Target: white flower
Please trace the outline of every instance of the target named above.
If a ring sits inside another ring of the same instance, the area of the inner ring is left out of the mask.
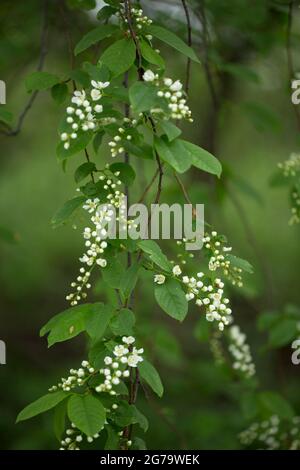
[[[173,81],[169,78],[165,78],[164,80],[164,84],[169,87],[172,85]]]
[[[123,342],[128,345],[133,344],[135,342],[135,338],[131,336],[127,337],[124,336],[122,339]]]
[[[91,98],[92,96],[93,101],[98,101],[101,97],[102,95],[100,90],[96,89],[92,89],[91,94]]]
[[[110,85],[110,82],[104,82],[92,80],[91,83],[94,88],[100,90],[106,88]]]
[[[180,267],[181,266],[178,265],[174,266],[172,272],[173,270],[173,274],[176,276],[179,276],[182,272]]]
[[[158,274],[154,276],[154,282],[160,285],[165,283],[165,279],[166,279],[164,275],[160,274]]]
[[[140,356],[136,354],[131,354],[128,358],[128,365],[131,367],[137,367],[138,363],[143,361],[143,358]]]
[[[104,359],[104,363],[107,365],[113,364],[112,363],[112,358],[110,356],[106,356]]]
[[[97,104],[94,109],[95,109],[95,112],[100,113],[103,111],[103,106],[98,104]]]
[[[173,83],[170,87],[171,90],[176,92],[181,91],[183,86],[181,82],[178,79],[177,81]]]
[[[151,70],[147,70],[144,74],[143,77],[144,81],[149,82],[150,82],[154,81],[155,77],[155,75]]]
[[[129,351],[128,348],[127,348],[122,345],[119,345],[115,346],[115,347],[113,352],[115,356],[120,357],[125,355],[128,354]]]

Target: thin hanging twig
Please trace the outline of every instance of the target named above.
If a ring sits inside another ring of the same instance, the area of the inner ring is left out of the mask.
[[[48,51],[47,48],[47,42],[49,26],[48,17],[48,6],[49,0],[44,1],[43,15],[43,19],[41,35],[40,48],[40,52],[39,59],[36,71],[42,71],[44,66],[46,56]],[[36,90],[31,95],[29,99],[24,108],[20,114],[15,129],[10,128],[10,126],[8,130],[0,130],[0,134],[10,137],[16,136],[20,133],[25,119],[28,113],[32,107],[36,99],[39,92],[40,91]]]

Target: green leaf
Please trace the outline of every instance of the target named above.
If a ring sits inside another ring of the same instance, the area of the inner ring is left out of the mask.
[[[269,391],[265,391],[267,392],[262,392],[258,394],[258,400],[264,414],[266,418],[272,415],[272,414],[276,414],[279,418],[284,419],[290,419],[294,416],[294,412],[291,406],[282,396],[275,392]]]
[[[253,267],[248,261],[238,257],[234,255],[228,254],[226,257],[234,267],[241,269],[246,272],[250,274],[252,274],[254,273],[254,269]]]
[[[190,159],[192,165],[203,171],[216,175],[220,178],[222,171],[222,167],[218,159],[217,160],[214,156],[204,149],[192,143],[182,140],[178,141],[183,145],[186,151],[185,153],[186,157]]]
[[[190,168],[191,164],[190,156],[181,140],[178,139],[170,142],[164,136],[160,138],[156,137],[154,142],[156,150],[161,159],[170,165],[173,169],[179,173],[183,173]]]
[[[168,121],[162,121],[161,123],[160,121],[160,126],[163,132],[167,137],[170,142],[172,141],[181,135],[182,131],[175,125],[172,122]]]
[[[184,55],[188,57],[195,62],[200,63],[199,59],[192,48],[187,45],[182,39],[172,32],[162,27],[154,25],[148,26],[148,33],[152,35],[173,48],[180,52]]]
[[[116,316],[114,316],[110,323],[110,328],[114,335],[122,336],[125,335],[130,335],[133,333],[133,329],[135,322],[135,317],[132,311],[128,309],[124,308],[120,310]]]
[[[86,198],[83,196],[79,196],[77,197],[72,199],[66,202],[54,215],[51,220],[51,223],[54,228],[56,228],[61,225],[67,222],[67,221],[78,208],[85,202]]]
[[[162,269],[168,272],[172,272],[172,265],[167,258],[163,253],[160,247],[157,243],[152,240],[143,240],[138,243],[139,248],[145,253],[148,254],[151,260],[154,263]]]
[[[102,303],[97,303],[93,304],[82,304],[68,309],[50,319],[40,332],[40,336],[43,336],[49,333],[48,338],[48,346],[50,347],[56,343],[68,340],[76,336],[86,330],[86,322],[89,316],[100,311],[103,305]]]
[[[53,423],[54,431],[56,437],[59,442],[61,441],[63,434],[65,430],[66,419],[67,409],[67,400],[65,399],[56,406],[54,412],[54,419]]]
[[[68,95],[68,87],[66,83],[58,83],[52,87],[51,92],[52,97],[58,104],[62,104],[64,102]]]
[[[157,87],[151,84],[139,81],[131,86],[129,90],[129,98],[134,111],[137,113],[148,111],[156,106],[158,102]]]
[[[115,76],[119,76],[120,74],[124,73],[129,70],[135,61],[136,55],[136,50],[135,45],[132,39],[122,39],[116,42],[105,50],[100,60],[108,67]]]
[[[267,331],[278,321],[279,317],[279,316],[278,312],[263,312],[258,318],[257,323],[257,327],[259,331]]]
[[[179,282],[174,279],[169,279],[163,284],[155,287],[155,297],[157,301],[160,306],[168,315],[177,320],[182,321],[184,320],[187,314],[188,310],[188,303],[186,299],[185,294],[180,285]]]
[[[117,9],[110,6],[105,6],[99,10],[97,14],[97,17],[98,21],[103,21],[103,22],[107,21],[110,17],[116,13]]]
[[[11,125],[13,120],[13,115],[5,106],[1,105],[0,108],[0,121],[3,122],[8,125]]]
[[[139,424],[140,428],[146,433],[149,427],[148,419],[145,417],[143,413],[141,413],[133,404],[134,410],[134,412],[136,420],[136,424]]]
[[[79,183],[93,172],[96,171],[96,165],[92,162],[85,162],[76,169],[74,177],[76,183]]]
[[[143,159],[153,159],[153,147],[147,144],[142,144],[136,145],[131,142],[125,142],[123,146],[128,153]]]
[[[64,142],[60,142],[57,147],[57,156],[59,160],[65,160],[65,159],[78,153],[86,148],[91,140],[94,134],[93,131],[87,131],[79,135],[77,139],[71,140],[70,145],[71,146],[67,149],[64,148]]]
[[[86,320],[86,330],[90,337],[94,340],[98,340],[102,338],[109,323],[113,314],[113,309],[108,305],[104,305],[99,308],[99,311],[95,311],[88,316]]]
[[[116,258],[113,258],[108,264],[105,269],[101,270],[102,275],[104,280],[108,285],[110,287],[114,289],[119,289],[124,275],[125,271],[124,265]]]
[[[87,49],[93,45],[106,38],[109,37],[117,31],[118,29],[117,27],[113,25],[108,24],[106,25],[102,25],[97,27],[90,31],[85,35],[81,39],[76,46],[74,50],[75,55],[77,55]]]
[[[136,175],[134,170],[131,165],[128,164],[123,162],[118,162],[110,165],[109,169],[112,173],[118,172],[120,173],[118,177],[118,179],[122,181],[125,185],[129,186],[132,185],[135,179]]]
[[[45,90],[51,88],[55,85],[60,82],[60,81],[59,77],[53,74],[46,72],[34,72],[25,78],[25,84],[27,91],[36,91]]]
[[[93,148],[96,154],[97,153],[98,153],[100,147],[102,143],[104,135],[105,135],[104,131],[98,131],[95,136],[93,142]]]
[[[98,81],[107,82],[105,81],[110,81],[111,75],[110,71],[107,66],[103,64],[100,62],[96,65],[89,62],[85,62],[83,65],[84,70],[88,73],[91,79]]]
[[[159,67],[163,69],[165,68],[165,63],[163,59],[159,53],[148,44],[145,40],[141,40],[140,43],[140,47],[142,56],[145,60],[151,64],[157,65]]]
[[[139,364],[138,368],[141,376],[147,383],[156,394],[160,397],[162,397],[164,390],[159,374],[155,368],[151,363],[146,360],[145,360]]]
[[[136,413],[136,409],[134,405],[131,405],[125,401],[121,401],[114,415],[114,422],[115,422],[117,426],[119,426],[123,428],[132,424],[136,424],[138,422],[138,418]]]
[[[117,431],[110,425],[106,425],[105,428],[105,429],[107,433],[107,439],[104,448],[104,450],[119,450],[119,445],[120,437]]]
[[[271,327],[269,336],[269,340],[270,346],[276,348],[284,346],[291,343],[298,335],[298,331],[297,327],[298,321],[294,319],[288,318],[283,317]]]
[[[126,299],[128,298],[135,287],[137,282],[138,278],[139,271],[141,267],[139,263],[133,263],[131,267],[127,269],[122,278],[119,288]]]
[[[91,437],[97,433],[103,428],[105,420],[106,414],[105,409],[99,399],[90,395],[73,395],[70,399],[68,403],[68,416],[71,422],[75,424],[78,429],[87,435]]]
[[[17,423],[21,421],[29,419],[47,411],[55,407],[59,403],[71,394],[61,391],[56,392],[50,393],[41,397],[37,400],[30,404],[21,411],[18,415],[16,421]]]
[[[71,79],[75,81],[82,85],[82,87],[87,88],[90,86],[90,78],[88,73],[82,70],[76,69],[75,70],[71,70],[70,75],[69,73]]]

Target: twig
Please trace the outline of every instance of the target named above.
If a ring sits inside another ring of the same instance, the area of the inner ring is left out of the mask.
[[[208,39],[208,34],[207,21],[205,9],[205,0],[201,0],[199,7],[200,14],[200,18],[202,25],[203,31],[202,36],[204,56],[204,62],[203,60],[204,68],[212,100],[215,110],[219,109],[218,108],[218,102],[217,93],[216,93],[212,75],[209,62],[208,46],[209,48]]]
[[[138,203],[142,203],[144,200],[146,196],[152,187],[160,172],[160,171],[158,167],[150,182],[146,187],[138,202]]]
[[[192,45],[192,31],[190,15],[186,0],[182,0],[182,3],[185,13],[187,24],[188,45],[191,47]],[[186,75],[185,90],[187,94],[189,92],[189,88],[191,71],[191,60],[189,57],[187,61]]]
[[[47,53],[47,40],[49,27],[48,20],[48,6],[49,0],[44,0],[43,19],[42,29],[41,33],[40,50],[40,54],[38,63],[36,71],[42,71]],[[31,95],[28,101],[23,110],[20,114],[15,129],[10,128],[10,130],[1,130],[0,134],[8,136],[13,137],[19,134],[22,128],[22,126],[27,115],[34,103],[39,92],[40,91],[36,90]]]
[[[148,392],[146,388],[142,383],[141,385],[143,390],[146,398],[148,402],[153,409],[154,411],[165,423],[178,438],[180,440],[182,449],[187,449],[187,445],[185,437],[172,421],[168,419],[168,418],[165,414],[157,404],[156,402]]]

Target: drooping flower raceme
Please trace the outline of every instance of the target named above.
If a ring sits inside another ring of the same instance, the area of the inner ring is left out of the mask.
[[[71,288],[76,289],[65,298],[70,302],[72,306],[77,305],[79,301],[87,297],[87,290],[91,288],[90,277],[93,270],[96,266],[103,268],[107,267],[107,261],[105,257],[105,250],[108,245],[106,239],[108,235],[107,224],[118,221],[123,222],[120,218],[123,210],[123,203],[125,195],[117,189],[122,184],[118,177],[120,172],[116,172],[112,175],[102,174],[99,179],[106,194],[103,201],[98,198],[90,199],[86,201],[83,207],[91,217],[90,219],[91,225],[86,227],[83,232],[83,237],[85,241],[86,251],[80,259],[82,266],[79,275],[75,281],[71,283]],[[120,211],[120,216],[116,218],[115,209]]]
[[[232,325],[229,329],[229,334],[230,344],[228,348],[234,359],[233,368],[242,372],[247,377],[252,377],[255,373],[255,366],[253,362],[249,345],[246,342],[246,335],[241,332],[240,328],[236,325]]]
[[[281,419],[276,415],[274,415],[265,421],[253,423],[248,429],[240,433],[239,437],[242,444],[246,447],[252,447],[260,449],[273,450],[300,450],[300,416],[293,417],[290,421]]]
[[[292,215],[289,221],[289,225],[300,223],[300,154],[292,153],[289,159],[281,163],[278,163],[278,167],[281,171],[283,175],[291,185],[291,211]]]

